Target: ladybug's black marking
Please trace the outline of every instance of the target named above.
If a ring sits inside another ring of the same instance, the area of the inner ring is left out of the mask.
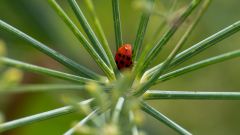
[[[119,66],[118,69],[119,70],[120,70]]]
[[[124,66],[127,68],[130,68],[130,66],[128,65]]]
[[[119,57],[121,57],[121,54],[119,52]]]
[[[131,63],[132,65],[132,60]]]
[[[117,59],[116,61],[115,61],[117,65],[118,63]]]
[[[130,57],[127,56],[127,60],[130,60]]]
[[[123,58],[125,58],[125,55],[123,55]]]
[[[121,59],[120,63],[123,65],[124,65],[124,63]]]

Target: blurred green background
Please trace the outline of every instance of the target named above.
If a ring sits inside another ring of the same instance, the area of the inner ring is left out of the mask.
[[[87,68],[93,71],[103,75],[103,73],[94,61],[74,35],[50,6],[46,0],[13,0],[3,1],[0,2],[0,19],[4,21],[59,52]],[[147,102],[152,106],[166,116],[195,135],[235,135],[240,134],[240,101],[184,100],[155,100]],[[240,77],[240,57],[207,67],[198,70],[157,85],[150,89],[154,90],[187,91],[227,91],[229,92],[240,91],[240,85],[239,81]],[[28,93],[5,95],[0,95],[0,109],[3,113],[8,121],[51,110],[64,106],[61,100],[62,93],[42,93]],[[182,49],[183,50],[195,44],[230,25],[240,20],[239,14],[240,12],[240,0],[234,0],[228,1],[224,0],[218,0],[212,2],[209,8],[200,22]],[[76,74],[54,60],[17,38],[0,28],[0,38],[6,42],[8,51],[8,57],[29,63],[73,74]],[[52,135],[62,134],[70,128],[72,122],[76,120],[81,120],[82,117],[76,113],[55,118],[7,131],[2,135],[39,135],[48,133]],[[133,7],[131,0],[119,0],[123,40],[124,44],[128,43],[133,44],[141,12]],[[180,65],[176,69],[204,59],[235,50],[240,48],[240,32],[231,36]],[[115,55],[115,40],[112,13],[111,0],[93,0],[97,13],[113,53]],[[175,135],[177,133],[160,122],[145,113],[145,123],[140,127],[150,135],[164,134],[162,135]],[[152,65],[156,65],[164,60],[179,40],[191,21],[196,16],[197,9],[190,16],[187,23],[184,23],[158,56]],[[24,78],[21,84],[31,84],[70,83],[64,81],[46,76],[24,71]],[[143,45],[145,45],[153,35],[163,19],[153,14],[150,18]],[[84,34],[82,29],[68,3],[67,0],[57,0],[65,11]],[[172,0],[163,2],[159,0],[155,0],[156,3],[154,8],[159,11],[164,12],[172,7]],[[82,10],[93,29],[95,31],[94,25],[86,6],[84,0],[77,0]],[[178,9],[190,3],[190,0],[178,1]],[[170,26],[169,23],[159,37],[158,41],[164,34]],[[86,98],[89,96],[85,93],[78,93],[81,97]]]

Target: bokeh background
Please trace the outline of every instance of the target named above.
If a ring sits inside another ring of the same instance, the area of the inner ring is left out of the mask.
[[[59,52],[87,68],[102,75],[104,74],[74,35],[45,0],[13,0],[3,1],[0,1],[0,19],[4,21]],[[207,100],[154,100],[147,102],[160,112],[192,133],[196,135],[235,135],[240,134],[240,101],[234,101],[221,100],[217,101]],[[236,92],[240,91],[240,58],[236,58],[207,67],[198,70],[178,77],[150,88],[154,90],[185,91],[217,91]],[[0,95],[0,110],[4,113],[7,122],[8,121],[51,110],[64,106],[60,96],[64,93],[53,92],[49,93],[38,93],[27,93]],[[234,23],[240,20],[239,16],[240,10],[240,0],[234,0],[228,1],[224,0],[218,0],[212,2],[209,8],[190,37],[182,49],[183,50],[195,44]],[[0,29],[0,39],[4,40],[7,46],[8,52],[8,57],[14,59],[41,66],[73,74],[76,74],[51,58],[42,53],[4,30]],[[55,135],[62,134],[70,128],[73,121],[81,120],[82,116],[74,113],[14,129],[3,133],[3,135],[35,135],[48,134]],[[120,0],[120,10],[123,40],[124,44],[128,43],[133,44],[141,13],[133,4],[133,0]],[[235,50],[240,48],[240,33],[236,33],[180,65],[176,69],[196,62],[211,57]],[[113,54],[115,54],[115,40],[112,13],[111,0],[93,0],[97,13],[105,33]],[[145,118],[145,123],[140,127],[150,135],[174,135],[178,133],[146,114],[144,114]],[[190,16],[187,22],[183,24],[173,37],[164,48],[152,65],[153,66],[163,61],[180,39],[182,35],[196,15],[197,9]],[[24,71],[24,77],[21,84],[33,84],[70,83],[61,80],[46,76]],[[163,20],[163,18],[153,14],[150,18],[149,23],[143,44],[143,46],[147,43]],[[85,34],[82,29],[68,3],[67,0],[59,0],[57,1],[82,32]],[[156,3],[154,7],[156,11],[164,13],[168,11],[172,6],[173,0],[167,1],[154,0]],[[84,1],[85,0],[77,0],[82,10],[93,29],[95,31],[94,25]],[[178,0],[177,10],[189,4],[191,0]],[[161,38],[170,26],[170,22],[159,36],[158,41]],[[88,98],[87,93],[76,93],[83,98]],[[1,73],[7,68],[5,66]]]

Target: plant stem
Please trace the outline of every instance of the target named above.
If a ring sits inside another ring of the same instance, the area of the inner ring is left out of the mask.
[[[140,105],[141,109],[158,120],[162,122],[166,125],[171,128],[177,132],[182,135],[191,135],[191,133],[187,131],[183,128],[177,124],[175,123],[171,120],[156,110],[147,104],[146,102],[142,101],[141,100]]]
[[[92,2],[92,0],[85,0],[86,3],[88,8],[89,8],[91,15],[94,21],[95,26],[99,36],[102,42],[103,47],[106,52],[107,55],[109,59],[111,65],[113,69],[114,73],[117,79],[119,76],[119,71],[117,67],[111,51],[106,38],[102,28],[99,20],[95,11],[94,6]]]
[[[120,97],[118,100],[114,110],[113,110],[111,122],[113,125],[118,125],[119,117],[121,116],[119,116],[121,112],[123,104],[125,100],[124,97]]]
[[[96,52],[86,39],[78,29],[67,15],[61,8],[57,3],[55,0],[48,0],[49,3],[54,9],[67,25],[75,35],[82,44],[93,58],[95,61],[100,67],[108,78],[109,80],[113,80],[115,79],[114,75],[112,71],[105,63],[98,54],[98,52]]]
[[[168,21],[164,20],[159,27],[152,38],[151,38],[143,50],[142,54],[141,54],[140,58],[136,64],[136,66],[133,70],[134,80],[135,78],[142,66],[144,62],[144,60],[147,56],[147,54],[148,54],[150,50],[153,45],[154,42],[157,38],[164,27],[166,26],[167,22]],[[136,78],[139,80],[142,78]]]
[[[192,0],[192,1],[188,7],[184,12],[175,22],[167,32],[157,44],[150,53],[145,60],[143,65],[140,70],[137,78],[141,78],[144,73],[154,60],[165,45],[174,34],[180,26],[188,16],[195,8],[200,2],[202,0]]]
[[[220,55],[204,60],[193,64],[182,68],[169,73],[163,75],[159,77],[157,81],[153,84],[157,84],[168,80],[181,75],[198,69],[201,68],[214,64],[220,62],[231,59],[237,57],[239,57],[240,55],[240,50],[235,50],[237,51],[234,51]]]
[[[75,132],[77,128],[79,128],[84,125],[91,121],[92,120],[94,121],[94,118],[96,118],[101,114],[105,112],[110,108],[111,104],[109,101],[107,102],[106,102],[104,106],[96,109],[96,110],[91,113],[86,117],[80,121],[77,125],[72,128],[65,133],[63,134],[66,135],[71,135],[75,133],[73,132]],[[104,125],[97,123],[96,122],[98,122],[100,121],[96,121],[95,120],[95,124],[99,125],[99,126],[103,127]]]
[[[169,71],[170,70],[180,64],[192,57],[206,49],[219,42],[233,34],[239,31],[240,29],[240,21],[239,21],[235,23],[226,28],[211,36],[207,38],[193,46],[185,50],[177,55],[173,60],[166,71],[165,72]],[[158,65],[147,71],[144,78],[148,78],[158,70],[162,65],[162,63]]]
[[[132,135],[138,135],[138,130],[136,125],[134,124],[132,128],[131,127]],[[129,119],[130,123],[133,123],[134,121],[134,115],[132,110],[130,110],[129,113]]]
[[[113,15],[114,27],[115,35],[116,47],[116,51],[118,51],[118,50],[123,44],[122,36],[121,27],[120,17],[119,4],[118,0],[112,0],[112,5]]]
[[[240,92],[203,92],[179,91],[163,91],[153,90],[149,90],[141,97],[145,100],[149,100],[164,99],[192,99],[205,100],[203,99],[210,100],[240,100]]]
[[[78,128],[79,128],[85,124],[86,124],[91,121],[95,116],[96,118],[96,116],[99,112],[99,108],[97,109],[91,113],[86,117],[80,121],[77,125],[70,129],[62,135],[70,135],[74,134],[77,129]]]
[[[149,80],[148,79],[146,83],[144,83],[144,84],[138,91],[133,94],[138,97],[139,96],[140,96],[146,92],[158,79],[164,72],[170,64],[174,58],[180,50],[184,44],[187,38],[193,29],[196,25],[196,24],[201,16],[201,12],[200,12],[200,16],[198,16],[194,23],[193,23],[185,33],[179,42],[175,47],[168,57],[167,58],[163,63],[162,65]],[[203,9],[207,9],[206,8],[206,4],[205,6],[206,2],[204,5],[203,3]],[[209,6],[209,1],[207,1],[207,6],[208,4]],[[202,9],[200,10],[201,11],[202,11]],[[144,78],[143,81],[145,80]]]
[[[60,116],[75,112],[78,111],[80,111],[72,106],[66,106],[61,108],[60,108],[45,112],[30,116],[26,117],[11,121],[4,123],[0,125],[0,132],[2,132],[15,128],[30,124],[45,120]],[[80,104],[89,104],[93,103],[93,99],[89,99],[79,103]]]
[[[1,20],[0,21],[0,28],[1,28],[14,35],[27,43],[33,47],[44,53],[54,59],[67,67],[80,75],[84,77],[91,78],[89,79],[104,80],[102,79],[106,77],[104,77],[97,74],[85,68],[78,64],[66,57],[52,49],[43,44],[29,36],[13,27],[6,23]]]
[[[86,84],[84,83],[94,82],[101,85],[106,85],[106,83],[101,82],[90,79],[85,78],[69,74],[54,70],[41,67],[37,66],[22,62],[14,60],[7,58],[1,57],[0,60],[2,64],[8,66],[18,68],[23,70],[27,70],[28,71],[33,72],[50,76],[61,79],[72,82],[80,84]]]
[[[201,18],[208,8],[212,0],[205,0],[205,1],[199,11],[196,17],[192,23],[184,34],[181,39],[178,43],[178,45],[183,46],[187,40],[194,29],[198,23]],[[143,77],[142,80],[147,80],[151,77],[149,76],[153,76],[154,72],[147,73],[149,72],[147,71]],[[163,65],[161,62],[161,66]]]
[[[93,31],[85,17],[80,8],[75,0],[68,0],[69,3],[73,10],[81,25],[88,37],[94,48],[99,55],[108,66],[109,67],[111,67],[110,63],[105,51],[104,50],[101,45]]]
[[[133,57],[134,55],[132,62],[134,63],[138,60],[142,45],[146,31],[148,23],[149,18],[151,14],[151,10],[148,9],[144,9],[141,16],[139,23],[138,28],[134,42],[133,49]],[[152,9],[154,2],[154,0],[146,0],[146,4],[149,4],[149,7]]]
[[[64,90],[65,92],[74,91],[86,91],[88,90],[88,86],[84,85],[80,85],[66,84],[41,84],[37,85],[35,84],[33,85],[29,85],[15,86],[15,85],[9,88],[5,89],[0,89],[0,93],[11,93],[28,92],[45,92],[60,91]],[[105,92],[109,93],[109,92],[111,89],[111,87],[100,86],[96,86],[97,89],[100,89],[104,91]]]

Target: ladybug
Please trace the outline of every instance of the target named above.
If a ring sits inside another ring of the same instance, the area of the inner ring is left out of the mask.
[[[130,44],[126,44],[126,45],[121,46],[118,50],[115,55],[115,61],[117,66],[120,71],[122,71],[126,69],[129,69],[129,71],[132,67],[132,48]]]

